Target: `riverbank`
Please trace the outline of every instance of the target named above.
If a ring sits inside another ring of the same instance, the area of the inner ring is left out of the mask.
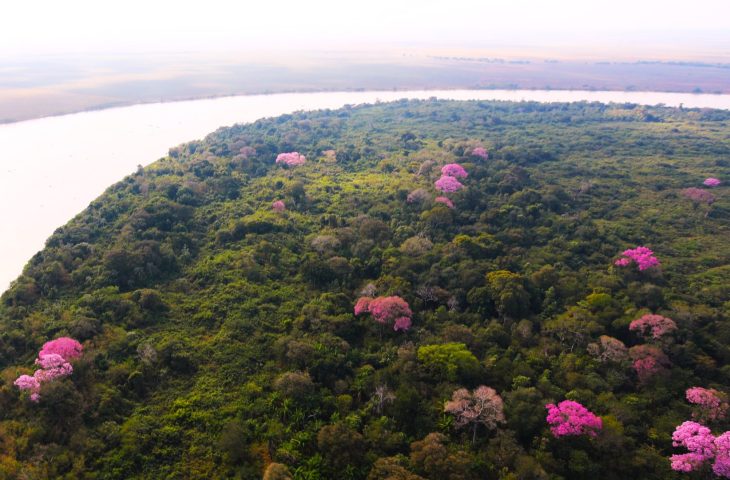
[[[142,104],[222,98],[233,96],[287,93],[435,90],[471,89],[482,90],[571,90],[630,92],[645,91],[684,93],[730,93],[730,64],[718,62],[680,61],[610,61],[516,57],[502,58],[484,54],[467,56],[452,54],[429,55],[405,52],[399,56],[323,56],[274,61],[260,59],[180,57],[124,58],[98,65],[99,59],[71,58],[14,61],[2,65],[3,76],[0,80],[0,123],[9,123],[51,116]]]

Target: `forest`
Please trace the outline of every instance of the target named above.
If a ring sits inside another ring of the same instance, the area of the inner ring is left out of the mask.
[[[730,148],[730,111],[627,104],[439,101],[431,98],[291,114],[217,130],[203,139],[170,148],[168,155],[118,182],[52,235],[0,299],[0,479],[360,479],[364,480],[671,479],[730,478]]]

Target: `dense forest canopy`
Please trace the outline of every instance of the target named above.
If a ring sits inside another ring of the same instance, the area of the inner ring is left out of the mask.
[[[66,225],[57,230],[1,299],[0,315],[0,478],[336,479],[665,479],[730,473],[730,442],[727,395],[730,377],[730,112],[590,103],[559,104],[430,101],[399,102],[293,114],[220,129],[204,139],[170,149],[169,155],[117,183]]]

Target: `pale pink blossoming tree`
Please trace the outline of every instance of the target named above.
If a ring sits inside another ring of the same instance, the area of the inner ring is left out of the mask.
[[[298,152],[287,152],[278,154],[275,163],[280,164],[284,164],[288,166],[298,166],[303,165],[306,161],[306,157]]]
[[[470,392],[464,388],[454,391],[451,400],[445,403],[444,411],[454,415],[457,428],[472,426],[472,441],[475,443],[478,426],[483,425],[489,430],[495,429],[499,423],[504,423],[505,419],[503,411],[503,403],[502,399],[495,390],[489,387],[483,385]]]

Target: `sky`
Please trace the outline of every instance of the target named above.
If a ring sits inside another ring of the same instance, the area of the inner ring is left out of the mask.
[[[188,52],[229,51],[263,52],[273,50],[322,49],[386,49],[394,47],[433,48],[472,48],[523,47],[589,48],[593,51],[621,51],[639,46],[683,52],[728,53],[730,49],[730,1],[726,0],[610,0],[573,1],[513,0],[370,0],[366,2],[348,2],[340,0],[269,0],[265,1],[181,0],[126,0],[122,1],[76,0],[27,0],[5,2],[0,9],[0,56],[82,53]]]

